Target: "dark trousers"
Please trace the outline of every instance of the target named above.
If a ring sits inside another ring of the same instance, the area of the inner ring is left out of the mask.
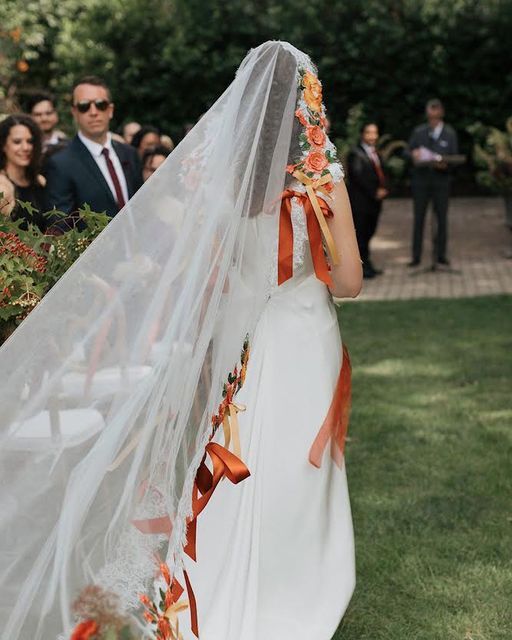
[[[435,222],[433,238],[433,260],[445,260],[447,245],[447,218],[450,187],[450,176],[433,174],[414,178],[411,183],[414,206],[414,221],[412,243],[412,256],[414,261],[420,261],[422,253],[424,225],[427,211],[430,201],[432,201]]]
[[[370,241],[376,231],[381,210],[381,204],[377,202],[376,206],[368,206],[363,208],[355,207],[353,213],[357,240],[360,254],[363,264],[368,265],[370,261],[369,248]]]

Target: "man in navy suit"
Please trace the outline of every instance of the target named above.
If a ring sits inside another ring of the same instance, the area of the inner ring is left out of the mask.
[[[48,160],[46,172],[47,180],[47,201],[48,209],[54,208],[72,215],[86,202],[94,212],[106,212],[111,217],[115,216],[142,184],[142,174],[140,161],[134,148],[113,140],[109,131],[110,121],[113,117],[114,107],[108,87],[101,79],[89,75],[75,83],[72,93],[72,112],[78,131],[66,149],[54,155]]]
[[[456,132],[452,127],[444,122],[444,107],[439,99],[431,99],[426,106],[426,114],[428,122],[415,128],[409,140],[409,152],[413,165],[411,184],[414,206],[414,223],[412,243],[412,259],[408,266],[414,267],[420,264],[422,251],[424,223],[429,202],[432,201],[436,222],[434,245],[433,264],[449,265],[447,254],[447,217],[451,177],[449,167],[442,159],[442,155],[458,155],[458,144]],[[423,161],[424,156],[427,160],[431,156],[438,159],[431,161]]]

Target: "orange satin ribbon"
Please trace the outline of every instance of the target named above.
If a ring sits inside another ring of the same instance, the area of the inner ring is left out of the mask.
[[[223,423],[224,443],[224,447],[229,450],[231,443],[234,455],[241,459],[241,450],[240,435],[238,419],[238,413],[246,410],[246,406],[235,403],[231,399],[228,405],[227,410],[224,415]]]
[[[335,463],[341,468],[343,463],[344,448],[348,427],[351,402],[351,365],[347,348],[343,344],[343,360],[340,373],[329,410],[325,419],[310,449],[309,462],[320,469],[324,451],[329,440],[331,440],[331,455]]]
[[[196,603],[195,596],[193,592],[187,572],[183,570],[186,586],[188,598],[188,604],[185,600],[180,601],[179,599],[185,590],[174,576],[170,588],[171,596],[170,600],[166,605],[166,609],[163,615],[168,621],[172,635],[175,640],[182,640],[182,636],[179,630],[179,623],[178,614],[190,607],[191,628],[196,637],[199,637],[197,608]]]
[[[170,517],[168,516],[157,517],[148,519],[132,520],[132,524],[142,533],[147,534],[163,534],[169,537],[171,536],[173,526]]]
[[[186,570],[183,570],[189,602],[190,610],[191,624],[191,628],[196,637],[199,637],[198,620],[197,605],[194,593]]]
[[[192,504],[192,515],[188,523],[187,534],[187,540],[184,550],[192,559],[196,561],[196,540],[197,518],[206,506],[222,478],[227,477],[233,484],[237,484],[250,475],[249,469],[240,459],[220,444],[210,441],[206,446],[206,452],[198,469],[193,489]],[[210,456],[213,467],[213,474],[206,465],[206,453]]]
[[[189,608],[186,600],[182,600],[176,602],[172,604],[167,608],[165,612],[165,616],[169,623],[172,634],[172,640],[183,640],[183,637],[179,630],[179,619],[178,617],[179,613]]]
[[[306,186],[306,193],[295,191],[291,189],[285,190],[281,196],[281,205],[279,231],[278,274],[278,285],[282,284],[293,276],[293,226],[291,216],[292,198],[296,198],[303,206],[306,218],[311,254],[316,276],[328,286],[333,285],[324,251],[322,240],[323,233],[333,264],[338,264],[339,260],[335,245],[324,219],[334,216],[329,206],[323,199],[317,197],[316,191],[327,193],[323,188],[323,184],[333,179],[328,174],[319,180],[313,181],[300,172],[296,171],[293,176]]]

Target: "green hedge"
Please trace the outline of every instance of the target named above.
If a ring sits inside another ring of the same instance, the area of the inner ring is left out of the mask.
[[[286,39],[310,54],[319,66],[335,137],[344,137],[348,108],[361,102],[366,116],[379,118],[382,130],[397,138],[407,138],[412,128],[422,120],[425,100],[435,94],[445,101],[448,119],[459,131],[463,150],[469,153],[472,141],[464,128],[476,121],[499,125],[509,116],[512,99],[512,68],[509,64],[509,35],[512,31],[512,0],[421,0],[310,0],[304,3],[290,0],[150,0],[62,0],[57,7],[49,0],[26,4],[18,0],[9,0],[0,11],[0,22],[10,28],[20,25],[24,28],[19,56],[25,57],[31,66],[26,73],[16,72],[14,80],[20,95],[36,86],[50,85],[63,100],[75,75],[94,72],[106,77],[115,95],[117,124],[128,118],[159,125],[174,138],[179,139],[185,123],[196,120],[232,80],[235,70],[248,49],[268,39]]]

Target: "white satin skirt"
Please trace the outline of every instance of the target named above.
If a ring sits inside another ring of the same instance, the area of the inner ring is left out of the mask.
[[[328,411],[341,366],[341,343],[336,315],[325,285],[312,275],[298,283],[293,279],[282,285],[270,299],[251,341],[252,350],[245,383],[235,400],[247,408],[239,417],[243,459],[252,475],[236,486],[224,478],[197,521],[197,563],[187,559],[187,567],[196,596],[201,640],[331,640],[349,603],[355,584],[355,563],[353,531],[345,468],[339,468],[330,457],[328,445],[320,469],[308,462],[309,450]],[[188,617],[185,612],[180,618],[180,630],[186,640],[193,640]]]

